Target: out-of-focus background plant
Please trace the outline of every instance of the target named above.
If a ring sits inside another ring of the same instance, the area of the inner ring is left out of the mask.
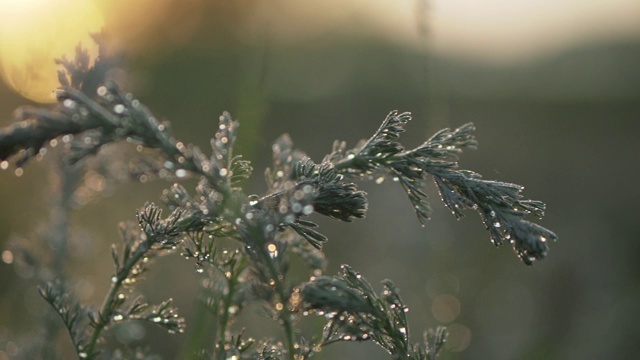
[[[640,4],[630,0],[590,3],[575,1],[330,1],[94,1],[0,0],[0,126],[9,125],[12,110],[28,101],[50,103],[57,84],[55,58],[73,52],[78,40],[91,47],[88,32],[106,30],[112,50],[122,55],[121,68],[112,69],[108,76],[127,86],[161,118],[171,119],[175,133],[204,147],[221,111],[230,110],[243,124],[236,149],[261,170],[270,162],[270,146],[277,136],[286,131],[318,162],[336,137],[353,144],[373,129],[390,109],[411,110],[415,116],[405,140],[408,146],[417,145],[436,130],[473,121],[478,129],[479,151],[466,153],[460,164],[493,178],[527,185],[526,196],[546,201],[548,209],[544,224],[562,236],[544,261],[529,268],[489,245],[479,220],[470,216],[458,223],[438,201],[426,229],[420,227],[401,190],[389,183],[360,185],[369,189],[370,211],[357,227],[316,219],[331,240],[323,247],[330,262],[327,274],[335,274],[341,263],[349,263],[375,284],[386,277],[394,280],[411,310],[409,320],[416,330],[443,323],[450,331],[445,358],[589,359],[629,357],[638,336],[640,294],[636,211],[638,170],[636,133],[640,111]],[[118,237],[114,224],[131,217],[131,210],[159,195],[167,183],[107,182],[96,172],[88,172],[72,199],[85,207],[70,220],[76,236],[70,244],[68,273],[75,274],[75,294],[84,302],[97,302],[107,290],[103,274],[112,272],[110,246]],[[49,172],[47,163],[36,164],[0,178],[0,247],[5,250],[11,241],[35,241],[40,230],[34,227],[49,216],[49,190],[41,184]],[[37,293],[35,279],[43,278],[28,266],[10,266],[15,255],[6,251],[0,264],[0,340],[27,334],[49,308]],[[149,274],[143,289],[150,299],[164,299],[169,288],[182,315],[195,314],[197,288],[192,264],[170,257]],[[180,339],[143,327],[120,337],[125,342],[142,341],[169,359],[181,356]],[[374,345],[335,344],[322,353],[323,358],[387,358]],[[17,344],[9,340],[0,343],[0,360],[18,351]],[[258,175],[248,189],[261,194],[265,189]]]

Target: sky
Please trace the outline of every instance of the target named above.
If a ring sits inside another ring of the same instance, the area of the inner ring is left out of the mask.
[[[239,15],[238,31],[246,41],[263,41],[266,28],[276,42],[306,42],[318,37],[346,34],[381,37],[421,49],[429,49],[441,54],[468,58],[491,63],[511,63],[550,53],[583,42],[625,38],[640,39],[640,0],[610,0],[604,1],[582,0],[362,0],[282,0],[233,2],[231,6],[223,0],[141,0],[133,2],[125,0],[0,0],[0,77],[23,96],[39,102],[53,101],[50,88],[56,84],[55,66],[48,60],[66,52],[70,58],[79,39],[90,45],[87,34],[104,28],[114,29],[112,37],[134,52],[136,48],[142,52],[154,47],[172,48],[190,40],[200,24]],[[165,26],[170,16],[173,26]]]
[[[480,1],[460,0],[433,0],[430,12],[433,45],[438,51],[472,56],[491,61],[516,61],[546,53],[553,52],[576,43],[592,41],[605,41],[619,37],[640,39],[640,0],[609,0],[605,1],[583,0],[489,0]]]

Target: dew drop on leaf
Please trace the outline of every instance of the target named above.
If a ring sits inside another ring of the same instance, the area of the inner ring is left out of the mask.
[[[9,162],[5,160],[1,162],[0,163],[0,169],[2,170],[6,170],[8,168],[9,164]]]
[[[311,215],[309,214],[313,213],[314,209],[313,205],[307,205],[303,207],[302,212],[305,215]]]
[[[378,177],[375,181],[376,184],[382,184],[384,182],[385,178],[381,176],[382,177]]]
[[[253,206],[258,203],[259,199],[259,196],[255,194],[253,194],[248,196],[249,201],[249,205]]]
[[[63,101],[63,105],[67,108],[71,109],[75,108],[76,104],[76,102],[70,99],[66,99]]]
[[[104,86],[99,86],[96,91],[96,93],[100,96],[105,96],[108,92],[106,86],[102,85]]]
[[[302,211],[302,205],[299,203],[297,202],[293,204],[291,208],[293,212],[298,213]]]

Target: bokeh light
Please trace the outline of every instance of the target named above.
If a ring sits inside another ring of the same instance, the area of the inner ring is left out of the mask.
[[[58,86],[57,75],[57,67],[53,60],[64,54],[72,59],[76,46],[80,43],[95,54],[97,50],[90,37],[90,33],[99,32],[103,26],[103,17],[93,3],[86,1],[60,0],[0,0],[0,61],[0,75],[5,82],[24,97],[37,102],[54,102],[53,93]]]

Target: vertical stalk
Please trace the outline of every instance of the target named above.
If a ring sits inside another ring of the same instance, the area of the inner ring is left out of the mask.
[[[113,281],[99,311],[97,322],[94,327],[94,330],[88,345],[84,352],[90,357],[91,357],[95,350],[95,347],[102,331],[111,321],[114,310],[112,306],[116,298],[117,294],[121,288],[123,283],[130,273],[133,268],[146,253],[150,248],[150,242],[148,241],[141,242],[134,252],[131,257],[126,260],[121,269],[118,269],[115,277],[115,281]]]

